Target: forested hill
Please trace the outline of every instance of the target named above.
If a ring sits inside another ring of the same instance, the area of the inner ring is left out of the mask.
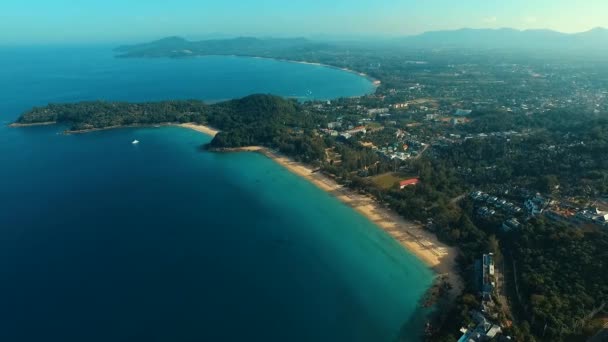
[[[234,100],[211,104],[196,100],[180,100],[138,103],[98,101],[62,104],[50,104],[46,106],[34,108],[20,116],[16,123],[21,124],[29,124],[53,122],[69,125],[68,131],[77,131],[134,125],[151,125],[165,123],[191,123],[206,124],[221,130],[211,143],[211,147],[239,147],[251,145],[260,145],[285,149],[286,153],[304,161],[313,160],[322,155],[323,147],[313,142],[316,138],[312,131],[317,125],[326,120],[317,114],[308,112],[296,101],[275,96],[257,94]]]
[[[328,44],[312,42],[303,38],[289,38],[279,39],[275,38],[265,39],[246,37],[241,37],[230,39],[204,40],[202,41],[191,41],[178,37],[170,37],[147,43],[119,47],[115,51],[119,53],[119,57],[184,57],[202,55],[233,55],[256,56],[279,56],[285,53],[301,53],[311,51],[317,51],[326,48]]]

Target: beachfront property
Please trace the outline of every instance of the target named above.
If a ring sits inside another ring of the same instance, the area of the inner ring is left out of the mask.
[[[481,313],[477,311],[472,312],[473,319],[477,325],[473,328],[469,329],[463,328],[460,330],[463,334],[461,338],[457,342],[470,342],[489,341],[494,339],[502,333],[501,327],[497,325],[492,323]],[[511,341],[510,337],[501,336],[498,340]]]
[[[470,312],[471,318],[474,323],[466,327],[461,328],[462,335],[458,341],[461,342],[501,341],[512,341],[509,336],[502,335],[502,327],[497,323],[496,306],[492,298],[492,294],[496,286],[495,282],[494,257],[493,253],[482,254],[482,258],[475,263],[475,281],[481,295],[481,307]]]
[[[496,285],[495,283],[494,264],[494,257],[493,253],[486,253],[488,254],[483,254],[481,259],[477,260],[475,266],[475,282],[482,297],[482,300],[491,300],[491,296],[493,292]]]

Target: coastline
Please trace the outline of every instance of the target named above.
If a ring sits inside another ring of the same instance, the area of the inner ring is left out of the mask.
[[[62,133],[67,135],[74,134],[83,134],[92,132],[109,130],[125,128],[151,128],[173,126],[182,127],[192,129],[197,131],[209,135],[214,136],[220,131],[207,126],[200,125],[193,123],[178,123],[166,122],[168,123],[148,124],[120,125],[97,128],[84,129],[80,130],[66,130]],[[43,122],[45,123],[22,124],[14,123],[7,126],[11,127],[24,127],[39,126],[54,125],[58,122]]]
[[[388,234],[404,248],[415,256],[436,273],[437,277],[445,278],[451,285],[453,290],[449,294],[449,298],[453,299],[464,290],[464,285],[457,271],[456,258],[459,252],[457,248],[448,246],[440,242],[432,232],[427,231],[419,224],[407,220],[380,204],[372,197],[368,195],[362,195],[355,191],[339,184],[334,180],[309,166],[291,159],[263,146],[248,146],[244,147],[222,149],[221,152],[254,152],[259,153],[271,159],[292,173],[305,179],[322,190],[328,193],[358,212]],[[121,128],[165,127],[171,126],[189,129],[213,137],[220,132],[216,129],[205,125],[193,123],[163,123],[151,125],[140,125],[114,126],[74,131],[64,131],[64,134],[77,134]],[[54,121],[36,124],[11,124],[10,127],[21,127],[56,124]]]
[[[314,66],[318,66],[342,71],[357,75],[366,79],[372,83],[375,90],[383,83],[379,80],[363,72],[358,71],[342,67],[326,64],[315,62],[309,62],[305,61],[293,60],[281,58],[268,57],[253,55],[243,55],[229,54],[225,55],[217,54],[203,54],[205,55],[200,55],[184,56],[187,58],[197,58],[211,56],[218,56],[239,57],[270,60],[289,63],[309,65]],[[126,57],[129,58],[148,58],[146,57]]]
[[[297,162],[268,148],[260,146],[249,146],[239,148],[223,149],[222,152],[257,152],[271,159],[292,173],[305,179],[320,189],[325,191],[364,216],[381,229],[387,233],[404,248],[415,256],[434,271],[438,277],[445,277],[452,286],[449,297],[454,298],[465,288],[457,271],[456,258],[459,252],[455,247],[451,247],[441,243],[433,233],[425,230],[421,225],[407,220],[403,218],[389,209],[382,206],[371,196],[362,195],[350,189],[339,184],[327,176],[302,163]],[[177,126],[194,130],[210,136],[217,134],[218,130],[203,125],[191,124],[178,124]]]
[[[291,63],[308,65],[317,66],[338,70],[354,74],[365,78],[371,82],[375,89],[381,85],[381,81],[365,73],[350,69],[342,67],[326,64],[315,62],[311,62],[294,60],[278,58],[266,57],[256,56],[234,55],[237,57],[248,57],[258,59],[265,59]]]
[[[50,122],[31,123],[26,124],[18,123],[12,123],[7,126],[9,127],[27,127],[40,126],[53,125],[57,123],[58,122],[52,121],[48,121]]]

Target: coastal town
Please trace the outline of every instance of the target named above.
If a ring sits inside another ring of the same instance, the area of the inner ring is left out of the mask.
[[[253,95],[240,99],[210,104],[194,100],[135,103],[88,102],[76,104],[56,104],[33,109],[20,117],[16,125],[55,122],[70,124],[69,133],[129,125],[180,124],[215,136],[205,149],[215,151],[259,151],[329,192],[370,219],[435,270],[439,277],[421,306],[434,308],[426,328],[427,341],[554,341],[579,339],[599,333],[606,317],[607,285],[605,260],[608,249],[608,120],[608,83],[601,64],[583,65],[549,56],[524,62],[516,56],[498,56],[490,52],[477,55],[473,64],[470,55],[460,51],[384,53],[352,50],[346,55],[343,50],[320,51],[310,55],[294,52],[264,52],[261,57],[317,63],[359,72],[372,80],[373,92],[364,96],[326,100],[303,97],[291,100],[269,95]]]
[[[534,66],[514,64],[492,65],[484,74],[479,65],[447,66],[454,73],[436,75],[430,70],[424,70],[425,78],[434,80],[448,78],[460,86],[450,87],[414,82],[394,89],[376,80],[376,93],[365,96],[332,100],[302,102],[304,112],[318,119],[311,135],[324,140],[321,159],[300,159],[302,155],[291,156],[316,166],[317,177],[325,177],[324,184],[340,184],[355,191],[347,197],[373,198],[374,212],[383,213],[373,221],[382,226],[382,216],[395,213],[408,220],[399,225],[401,229],[384,228],[400,242],[406,236],[417,236],[409,248],[415,251],[431,239],[429,233],[438,236],[440,241],[429,244],[438,258],[446,248],[441,244],[456,245],[463,257],[458,265],[446,264],[443,257],[433,265],[441,265],[439,274],[458,274],[458,277],[441,278],[429,299],[447,311],[426,327],[431,341],[444,334],[456,337],[447,320],[454,320],[453,310],[459,310],[460,333],[459,341],[496,341],[527,340],[533,334],[542,337],[562,334],[568,323],[579,332],[601,320],[606,301],[599,299],[570,323],[546,321],[541,327],[530,327],[530,305],[525,297],[541,298],[526,283],[533,268],[524,252],[515,252],[521,245],[520,240],[542,225],[571,234],[606,234],[608,230],[608,189],[605,182],[605,159],[596,160],[596,138],[571,128],[596,120],[599,114],[608,111],[608,84],[601,88],[590,86],[596,81],[581,71],[559,66],[554,70],[545,65],[541,74]],[[587,168],[579,171],[573,168],[556,175],[550,166],[564,156],[568,156],[570,163]],[[481,87],[479,82],[459,82],[472,74],[497,88]],[[292,126],[294,136],[310,135],[304,127]],[[578,121],[570,115],[577,110],[589,115]],[[513,93],[511,87],[524,87],[531,91]],[[277,152],[289,154],[290,148],[278,146]],[[419,60],[414,66],[428,68],[428,63]],[[533,175],[525,168],[548,172]],[[590,181],[588,173],[595,174],[596,182]],[[531,305],[541,305],[535,298]],[[546,133],[553,126],[556,132]],[[381,68],[380,63],[369,67]],[[507,75],[499,80],[496,75]]]
[[[374,94],[363,97],[330,101],[314,101],[307,104],[309,110],[319,112],[327,121],[319,125],[316,134],[334,139],[339,143],[326,151],[327,173],[334,176],[345,177],[337,169],[344,163],[352,163],[341,155],[342,145],[358,150],[367,150],[379,157],[347,166],[356,177],[350,185],[372,194],[385,205],[399,211],[395,203],[401,192],[417,192],[416,187],[424,187],[426,178],[419,168],[411,167],[422,160],[453,159],[455,153],[459,155],[451,170],[464,186],[447,201],[452,210],[469,211],[471,221],[494,239],[496,248],[459,267],[475,269],[461,273],[468,284],[463,299],[472,294],[465,320],[472,323],[462,327],[459,341],[520,340],[519,332],[513,330],[515,325],[521,325],[525,312],[521,290],[521,276],[517,269],[518,258],[512,250],[521,231],[540,222],[576,232],[608,232],[608,189],[575,180],[581,173],[543,175],[535,179],[514,175],[518,170],[509,170],[499,158],[486,158],[480,163],[461,156],[482,153],[487,146],[501,146],[497,152],[513,161],[519,156],[538,160],[576,155],[594,142],[582,134],[565,131],[552,139],[530,143],[547,130],[541,125],[527,124],[505,120],[506,116],[521,117],[523,121],[567,125],[569,120],[559,116],[583,110],[591,117],[608,112],[608,85],[593,87],[595,81],[583,72],[561,66],[552,69],[545,64],[541,73],[533,66],[514,64],[493,65],[485,74],[478,66],[448,66],[452,73],[435,76],[441,79],[450,78],[455,87],[437,86],[416,81],[399,88],[381,86]],[[431,215],[408,215],[410,219],[427,220],[426,229],[435,232],[445,229],[431,203],[415,207]],[[575,323],[579,330],[600,317],[606,302],[599,300]],[[581,160],[577,163],[592,168],[601,165],[589,155],[587,161]],[[459,81],[474,74],[477,81],[485,79],[483,88],[478,82]],[[462,231],[452,229],[448,239],[459,240]],[[510,92],[514,85],[528,89],[520,93]],[[550,326],[547,322],[541,331],[545,336]],[[495,255],[499,255],[500,267],[495,266]],[[426,66],[427,62],[419,61],[416,65]]]

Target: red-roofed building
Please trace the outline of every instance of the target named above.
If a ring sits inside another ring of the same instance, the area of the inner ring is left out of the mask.
[[[400,182],[400,189],[403,189],[409,186],[413,186],[418,184],[419,182],[419,178],[417,177],[415,178],[407,179]]]

